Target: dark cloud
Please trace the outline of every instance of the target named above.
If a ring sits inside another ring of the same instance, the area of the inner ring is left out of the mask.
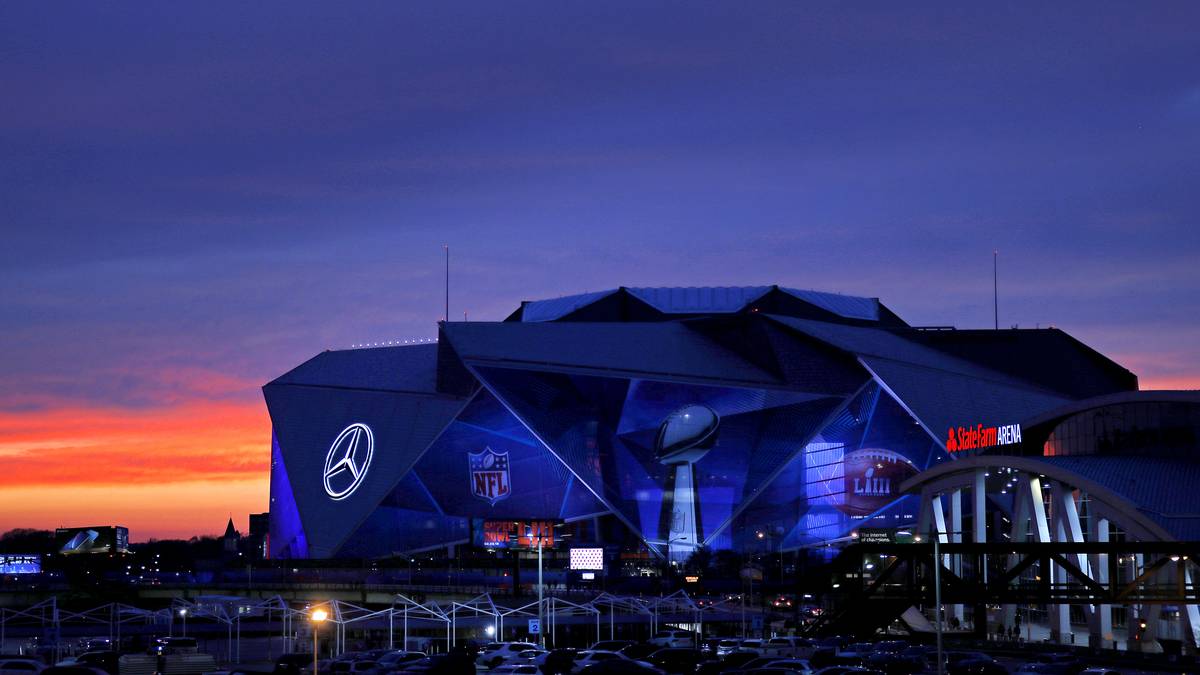
[[[879,296],[914,323],[990,324],[990,251],[1002,250],[1002,322],[1061,326],[1162,382],[1200,382],[1197,328],[1200,241],[1200,82],[1195,3],[1033,3],[986,9],[973,5],[600,3],[330,4],[295,2],[194,5],[19,4],[0,6],[0,188],[0,387],[32,401],[89,401],[138,408],[194,399],[252,401],[254,386],[323,348],[432,335],[440,313],[441,243],[453,244],[455,318],[499,319],[521,300],[619,285],[779,283]]]

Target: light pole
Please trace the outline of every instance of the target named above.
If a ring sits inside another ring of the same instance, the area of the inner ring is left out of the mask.
[[[942,562],[940,556],[940,534],[936,531],[931,534],[933,542],[933,552],[935,607],[935,631],[936,635],[937,671],[938,675],[944,675],[945,667],[943,648],[943,615],[941,603],[941,572]],[[919,544],[921,540],[919,535],[913,539]]]
[[[539,529],[537,540],[538,546],[538,641],[539,647],[544,647],[544,629],[543,612],[543,535]]]
[[[182,608],[178,611],[182,619],[182,636],[187,637],[186,628],[187,608]]]
[[[320,624],[326,620],[328,616],[327,612],[323,609],[318,608],[313,610],[310,616],[312,622],[313,642],[313,675],[318,675],[318,631]]]
[[[555,546],[554,529],[562,527],[564,523],[538,522],[529,523],[530,534],[535,535],[537,540],[538,562],[538,641],[539,647],[545,647],[544,634],[544,623],[543,598],[544,594],[543,583],[543,545],[546,539],[549,538],[551,546]],[[562,535],[567,538],[572,535]]]

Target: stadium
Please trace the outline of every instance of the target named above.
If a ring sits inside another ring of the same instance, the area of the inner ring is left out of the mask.
[[[1157,517],[1110,484],[1123,473],[1113,457],[1089,461],[1082,430],[1067,439],[1059,427],[1106,406],[1185,405],[1186,429],[1200,427],[1195,396],[1165,393],[1146,403],[1131,372],[1059,329],[960,330],[910,325],[877,299],[770,286],[691,288],[625,288],[522,303],[504,322],[442,322],[436,342],[322,352],[263,387],[273,427],[270,510],[270,553],[273,558],[380,558],[417,552],[504,544],[503,524],[552,525],[580,543],[683,561],[698,548],[787,551],[854,541],[860,532],[941,532],[952,540],[995,537],[1016,514],[1042,518],[1041,528],[1060,516],[1022,508],[1012,474],[1053,475],[1057,483],[1104,496],[1114,518],[1157,538],[1190,538],[1191,521]],[[981,486],[976,513],[953,501]],[[1195,435],[1173,441],[1195,449]],[[1154,444],[1145,433],[1122,438]],[[1042,494],[1035,483],[1021,494]]]

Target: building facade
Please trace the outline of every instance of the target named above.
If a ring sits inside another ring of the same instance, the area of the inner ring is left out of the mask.
[[[502,521],[566,524],[576,542],[639,549],[678,561],[699,548],[785,550],[847,540],[860,528],[916,528],[922,505],[918,495],[901,493],[900,484],[987,447],[1020,444],[1021,423],[1088,399],[1137,391],[1136,376],[1058,329],[962,330],[911,327],[878,300],[772,286],[723,288],[629,288],[523,303],[505,322],[442,322],[436,342],[323,352],[263,387],[273,426],[269,552],[273,558],[380,557],[484,543],[491,524]],[[1064,455],[1074,446],[1059,432]]]

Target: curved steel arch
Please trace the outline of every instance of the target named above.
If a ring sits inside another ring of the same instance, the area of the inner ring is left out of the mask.
[[[998,455],[981,455],[945,463],[932,467],[903,483],[900,488],[902,493],[911,494],[933,493],[967,486],[966,476],[973,482],[977,470],[1009,469],[1035,475],[1085,491],[1093,501],[1103,506],[1106,518],[1116,523],[1128,532],[1140,535],[1142,539],[1172,541],[1176,538],[1153,520],[1139,510],[1136,504],[1102,484],[1053,464],[1047,463],[1031,457]]]
[[[1012,496],[1009,542],[1019,542],[1028,534],[1038,543],[1064,543],[1109,542],[1111,526],[1116,525],[1133,539],[1144,541],[1176,541],[1176,537],[1139,508],[1135,502],[1110,487],[1053,463],[1035,457],[1000,455],[983,455],[960,459],[933,467],[901,484],[902,493],[919,495],[921,505],[917,531],[943,543],[963,543],[966,536],[976,543],[987,542],[988,475],[1007,470],[1014,474],[1007,487]],[[1105,642],[1114,640],[1112,605],[1083,605],[1089,635]],[[1079,553],[1077,569],[1101,583],[1108,583],[1107,555]],[[1068,604],[1060,604],[1048,616],[1052,640],[1066,643],[1065,636],[1073,636]],[[1180,631],[1190,644],[1200,644],[1200,606],[1188,603],[1180,616]],[[1160,605],[1148,605],[1138,611],[1149,627],[1142,639],[1157,640],[1162,609]],[[1132,573],[1136,577],[1155,574],[1162,561],[1136,559]],[[963,532],[963,493],[971,494],[972,523],[970,533]],[[1051,563],[1049,573],[1057,584],[1067,582],[1066,571],[1060,564]],[[1087,534],[1076,492],[1088,495]],[[1188,586],[1194,583],[1192,573],[1181,568],[1175,571],[1178,583]],[[1003,625],[1014,625],[1016,606],[1005,605]],[[954,573],[961,571],[962,557],[952,562]],[[963,607],[957,604],[952,611],[962,619]],[[1000,530],[992,528],[998,539]]]

